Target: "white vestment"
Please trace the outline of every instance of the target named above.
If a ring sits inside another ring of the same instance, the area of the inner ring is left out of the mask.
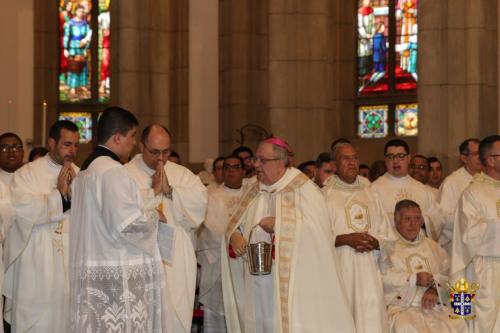
[[[434,194],[429,190],[427,186],[417,181],[408,175],[401,177],[395,177],[386,172],[371,184],[371,188],[378,197],[390,221],[394,221],[394,212],[396,203],[404,199],[412,200],[419,204],[425,223],[426,232],[429,237],[437,241],[441,233],[441,230],[444,223],[444,218],[440,208],[436,201]]]
[[[1,182],[8,187],[10,186],[10,183],[12,179],[14,173],[11,173],[4,170],[0,168],[0,182]]]
[[[99,156],[92,161],[86,170],[82,170],[74,180],[71,219],[70,240],[71,332],[79,333],[94,332],[135,332],[154,333],[167,332],[167,322],[168,316],[165,295],[165,279],[160,252],[160,246],[172,246],[161,242],[161,231],[166,225],[162,223],[158,230],[158,213],[153,209],[148,209],[144,206],[137,183],[118,161],[118,157],[110,152],[108,156]],[[103,150],[107,148],[99,146],[96,150]]]
[[[386,306],[383,293],[381,277],[377,261],[379,256],[379,251],[365,252],[359,252],[346,245],[336,248],[338,259],[338,266],[342,274],[346,294],[356,327],[356,332],[361,333],[386,333],[388,329],[387,322]],[[391,225],[378,200],[365,185],[363,185],[358,176],[353,184],[344,183],[337,175],[333,175],[327,186],[322,188],[331,220],[334,243],[337,235],[366,232],[378,239],[378,241],[394,239]]]
[[[233,271],[226,250],[222,258],[222,274],[224,305],[228,331],[233,333],[276,332],[304,333],[339,332],[355,332],[354,324],[342,286],[334,245],[332,240],[328,213],[321,192],[313,182],[295,168],[288,168],[283,177],[269,187],[258,182],[250,187],[243,197],[228,226],[223,249],[227,250],[230,235],[239,230],[248,241],[251,229],[267,216],[275,216],[275,258],[270,275],[256,276],[250,274],[248,266],[244,265],[244,273]],[[258,226],[256,237],[250,243],[263,239],[271,240],[269,235],[262,235],[263,231]]]
[[[226,332],[222,291],[221,268],[221,244],[229,221],[245,190],[243,186],[238,189],[232,189],[222,185],[209,194],[206,219],[200,230],[198,246],[198,260],[201,266],[200,283],[199,291],[200,301],[204,307],[204,332]]]
[[[6,236],[4,251],[4,263],[6,267],[6,273],[4,285],[4,293],[6,300],[5,318],[11,324],[13,332],[68,332],[69,302],[69,287],[68,264],[69,249],[68,245],[69,211],[63,212],[62,197],[57,188],[57,181],[62,165],[57,164],[47,155],[25,165],[16,171],[10,186],[11,199],[16,215]],[[78,168],[73,164],[73,169],[78,173]]]
[[[412,242],[407,240],[400,236],[398,240],[381,244],[381,252],[382,256],[381,265],[383,276],[385,296],[388,306],[387,310],[390,324],[390,333],[425,333],[468,332],[463,319],[452,319],[448,316],[453,314],[449,301],[447,282],[450,263],[448,255],[436,242],[420,233],[416,240]],[[416,285],[417,272],[430,272],[433,276],[438,296],[437,304],[431,309],[422,309],[422,298],[427,288]]]
[[[500,332],[500,202],[500,182],[482,173],[475,176],[470,184],[464,191],[459,203],[455,219],[452,249],[451,282],[455,283],[459,278],[467,278],[470,282],[479,283],[480,288],[476,293],[473,310],[477,316],[472,322],[473,332],[478,333]]]
[[[13,207],[11,203],[10,196],[9,188],[0,180],[0,240],[1,244],[0,249],[0,258],[2,258],[3,250],[3,245],[5,240],[5,236],[11,224],[13,217],[15,216]],[[5,271],[3,259],[0,262],[0,286],[3,286],[4,280],[4,271]],[[0,324],[3,320],[3,302],[0,302]],[[0,325],[0,333],[4,333],[3,326],[4,325]]]
[[[439,190],[437,198],[445,218],[445,222],[439,242],[442,247],[446,250],[449,255],[451,255],[451,249],[453,233],[453,227],[456,209],[461,196],[466,187],[469,185],[473,177],[463,166],[445,178]]]
[[[167,284],[166,289],[168,305],[168,332],[190,332],[191,327],[196,286],[197,262],[192,240],[193,234],[204,219],[207,201],[206,187],[201,183],[200,179],[185,167],[168,161],[165,165],[165,172],[172,190],[172,200],[166,198],[159,195],[155,196],[152,187],[152,175],[156,172],[145,164],[141,154],[137,154],[125,167],[129,173],[137,182],[144,201],[147,207],[152,208],[161,206],[169,224],[175,228],[175,242],[172,259],[164,262],[164,266]]]

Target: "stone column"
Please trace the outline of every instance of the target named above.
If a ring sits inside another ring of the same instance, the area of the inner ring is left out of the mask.
[[[117,47],[119,51],[115,60],[119,61],[117,77],[112,83],[118,85],[116,100],[119,105],[130,110],[138,115],[142,126],[152,122],[159,122],[165,125],[169,126],[169,62],[170,58],[169,31],[169,0],[151,0],[147,1],[131,0],[121,0],[116,3],[119,7],[118,28],[118,43]]]
[[[332,20],[331,13],[331,1],[322,0],[306,1],[288,1],[270,0],[269,21],[269,101],[270,127],[274,135],[284,137],[289,143],[297,156],[296,161],[315,158],[318,152],[325,150],[329,145],[331,127],[335,118],[333,111],[333,64],[330,50],[332,38],[330,37]]]
[[[219,91],[220,107],[219,118],[221,131],[220,136],[221,152],[227,154],[238,145],[239,136],[238,131],[241,127],[247,124],[253,124],[268,128],[269,123],[268,102],[268,0],[220,0],[219,5],[219,61],[220,65],[219,80]],[[253,138],[248,139],[243,143],[255,149],[256,143]]]
[[[496,0],[469,1],[465,0],[452,0],[444,1],[422,0],[419,4],[419,89],[418,93],[420,116],[418,145],[421,153],[429,155],[438,155],[451,170],[457,167],[458,145],[468,137],[481,137],[497,132],[498,116],[498,65],[497,61],[498,51],[498,4]]]

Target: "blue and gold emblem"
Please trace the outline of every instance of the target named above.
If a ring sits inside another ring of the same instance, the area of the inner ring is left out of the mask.
[[[473,312],[473,304],[476,291],[479,290],[479,284],[475,283],[469,284],[468,280],[462,278],[456,282],[454,286],[449,285],[450,295],[450,302],[453,312],[453,314],[449,317],[454,319],[458,318],[462,318],[468,320],[474,319],[475,315]]]

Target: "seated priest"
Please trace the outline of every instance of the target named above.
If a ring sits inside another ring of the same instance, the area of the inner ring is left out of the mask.
[[[449,301],[447,283],[450,264],[449,256],[436,242],[425,236],[422,227],[424,221],[421,210],[418,204],[411,200],[402,200],[397,203],[395,207],[394,219],[397,232],[397,241],[384,242],[381,247],[381,266],[387,310],[389,321],[390,332],[420,333],[443,332],[467,332],[464,319],[452,319],[448,316],[452,313]]]

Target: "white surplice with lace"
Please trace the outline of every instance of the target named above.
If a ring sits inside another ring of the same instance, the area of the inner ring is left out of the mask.
[[[72,227],[70,232],[71,306],[71,332],[166,332],[166,302],[164,298],[165,279],[158,241],[158,214],[153,210],[145,210],[137,183],[129,175],[126,169],[118,162],[106,156],[101,156],[94,160],[87,170],[81,172],[74,180],[72,210]]]

